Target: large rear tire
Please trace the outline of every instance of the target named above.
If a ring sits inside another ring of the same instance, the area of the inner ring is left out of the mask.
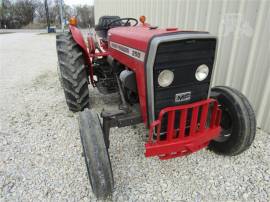
[[[80,133],[83,149],[85,160],[87,170],[89,179],[93,192],[96,196],[96,197],[100,199],[104,199],[111,195],[114,186],[113,175],[110,160],[107,149],[105,145],[103,133],[99,118],[97,114],[91,110],[87,109],[80,113],[79,121],[80,125]]]
[[[210,142],[209,149],[219,154],[227,155],[232,156],[237,155],[243,152],[249,148],[254,140],[256,132],[256,121],[255,114],[253,110],[251,105],[245,96],[237,90],[229,87],[223,86],[218,86],[211,89],[211,97],[218,100],[221,111],[222,109],[222,114],[221,125],[222,131],[219,138]]]
[[[65,94],[66,102],[70,110],[74,112],[82,111],[84,109],[89,107],[89,95],[87,74],[86,69],[85,62],[82,51],[78,44],[74,41],[72,36],[70,32],[65,33],[61,33],[56,36],[56,43],[58,58],[58,73],[60,82]]]

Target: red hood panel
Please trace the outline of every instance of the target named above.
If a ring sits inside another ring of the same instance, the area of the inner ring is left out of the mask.
[[[140,50],[145,52],[147,49],[149,42],[153,36],[162,35],[162,34],[178,32],[180,31],[178,30],[167,31],[166,29],[151,29],[150,27],[144,26],[136,26],[134,27],[118,27],[110,29],[108,33],[108,37],[109,41],[111,41],[119,43],[126,46]]]

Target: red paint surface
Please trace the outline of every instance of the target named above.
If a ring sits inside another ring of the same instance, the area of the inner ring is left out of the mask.
[[[86,61],[89,66],[90,66],[91,62],[88,50],[84,40],[83,36],[81,32],[77,27],[70,25],[69,26],[69,30],[71,31],[73,38],[77,44],[81,47]]]
[[[161,159],[168,159],[181,156],[190,154],[203,148],[209,144],[209,141],[218,136],[220,133],[221,128],[220,127],[221,111],[218,107],[218,102],[213,99],[209,99],[201,101],[190,104],[165,108],[160,111],[158,119],[150,125],[149,137],[148,141],[145,145],[146,150],[145,155],[147,157],[153,156],[157,156]],[[167,131],[166,138],[161,140],[160,137],[161,124],[163,119],[166,114],[168,114]],[[186,125],[187,114],[188,110],[192,110],[191,122],[189,130],[186,130],[187,126]],[[175,113],[180,111],[179,128],[175,128],[174,124],[175,122]],[[212,105],[210,125],[208,127],[206,124],[209,108],[210,103]],[[201,110],[200,118],[198,121],[199,114],[199,110]],[[156,140],[153,136],[156,130]]]
[[[166,29],[151,29],[147,26],[137,26],[133,27],[119,27],[110,29],[108,33],[108,41],[112,41],[132,48],[145,52],[145,58],[146,60],[147,51],[150,41],[152,37],[167,33],[177,32],[175,31],[166,31]],[[123,53],[109,47],[108,46],[109,53],[110,51],[111,56],[127,67],[135,72],[138,90],[140,105],[141,112],[144,123],[147,125],[147,115],[146,92],[145,69],[145,62],[142,62]]]

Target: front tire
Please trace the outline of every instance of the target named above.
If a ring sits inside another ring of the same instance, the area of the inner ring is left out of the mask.
[[[89,95],[87,75],[85,64],[85,62],[82,51],[78,44],[74,41],[72,36],[70,32],[66,33],[62,33],[57,35],[56,39],[56,43],[58,58],[58,73],[60,82],[65,94],[66,102],[70,110],[74,112],[82,111],[84,109],[89,107]]]
[[[84,156],[88,174],[89,179],[92,189],[93,193],[95,194],[98,199],[104,199],[111,195],[114,186],[113,175],[110,160],[107,149],[105,145],[103,133],[99,118],[97,114],[91,110],[87,109],[80,113],[79,121],[80,125],[80,133]]]
[[[211,89],[211,97],[218,100],[222,113],[221,126],[222,130],[221,134],[219,138],[210,142],[209,149],[219,154],[227,155],[232,156],[237,155],[243,152],[249,148],[254,140],[256,132],[256,121],[255,114],[253,110],[251,105],[245,96],[237,90],[229,87],[223,86],[218,86]]]

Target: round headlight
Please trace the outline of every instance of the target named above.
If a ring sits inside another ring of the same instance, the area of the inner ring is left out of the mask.
[[[198,81],[202,81],[207,78],[209,71],[209,69],[207,65],[203,64],[199,66],[198,67],[196,71],[195,76]]]
[[[158,77],[158,84],[162,87],[166,87],[168,86],[173,82],[174,78],[174,73],[172,71],[168,70],[165,70],[161,71]]]

